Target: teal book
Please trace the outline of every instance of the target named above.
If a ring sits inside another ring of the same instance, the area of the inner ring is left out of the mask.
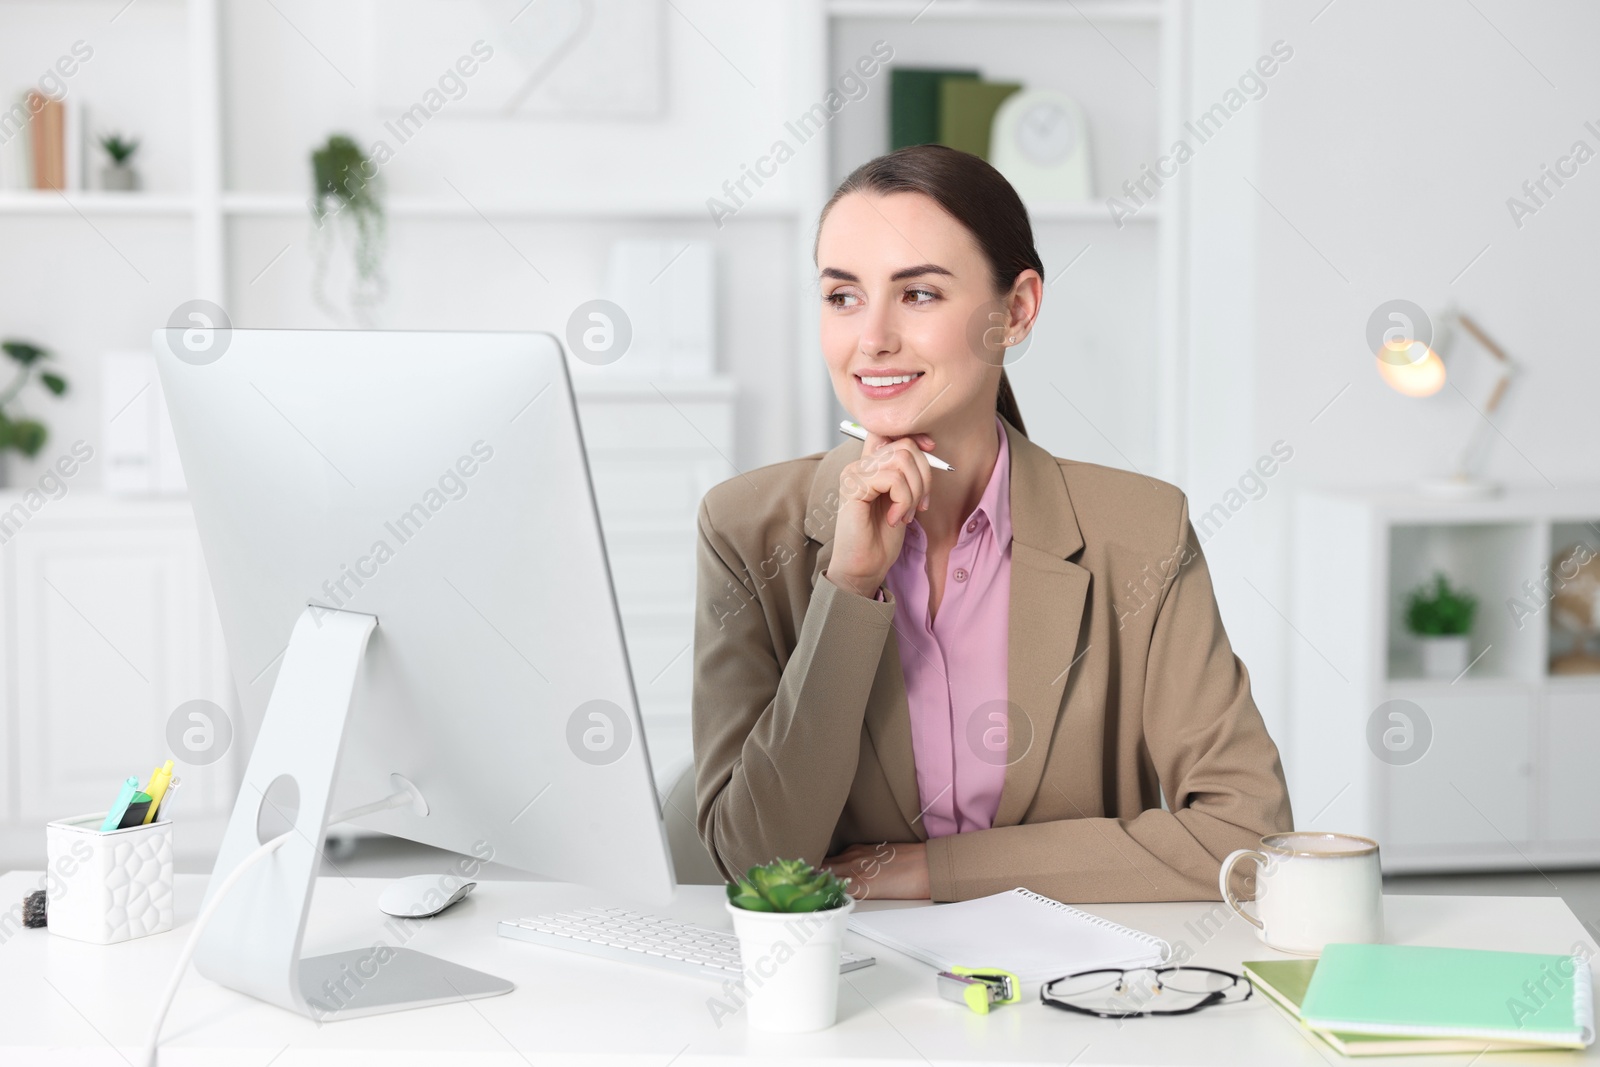
[[[1588,961],[1582,956],[1398,945],[1333,943],[1324,947],[1298,1008],[1306,1026],[1343,1035],[1361,1034],[1419,1038],[1451,1038],[1581,1049],[1593,1043],[1595,1037],[1593,987]]]
[[[978,80],[978,70],[930,68],[891,67],[890,74],[890,151],[917,144],[938,143],[940,131],[940,83],[946,79]]]

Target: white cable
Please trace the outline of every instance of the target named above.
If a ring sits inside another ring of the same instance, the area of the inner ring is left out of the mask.
[[[377,801],[346,811],[328,820],[330,826],[354,820],[370,814],[403,806],[412,803],[413,797],[409,791],[399,791]]]
[[[227,895],[247,871],[263,859],[277,850],[297,832],[292,830],[268,841],[249,854],[225,877],[198,916],[176,966],[163,992],[159,1007],[137,1061],[139,1067],[154,1067],[160,1032],[204,929]],[[370,804],[349,810],[328,821],[330,826],[410,803],[412,796],[407,792],[402,791]]]
[[[261,845],[236,866],[225,878],[199,915],[164,991],[156,1014],[137,1062],[143,1067],[153,1067],[161,1029],[202,933],[210,919],[232,888],[253,865],[274,852],[293,836],[294,831],[289,831]]]

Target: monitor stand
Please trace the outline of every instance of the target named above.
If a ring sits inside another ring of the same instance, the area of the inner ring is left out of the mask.
[[[243,871],[213,915],[196,948],[195,966],[207,979],[316,1020],[351,1018],[511,992],[511,982],[409,949],[388,946],[381,937],[367,947],[302,959],[301,949],[356,679],[377,617],[311,605],[296,622],[206,891],[207,904],[227,877],[279,830],[260,830],[262,822],[284,824],[275,814],[292,816],[292,832],[284,844]],[[383,801],[364,812],[393,805]]]

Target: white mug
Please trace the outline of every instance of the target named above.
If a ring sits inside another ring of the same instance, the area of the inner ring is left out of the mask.
[[[1384,939],[1379,843],[1354,834],[1293,831],[1271,834],[1261,838],[1260,849],[1239,849],[1230,854],[1220,866],[1219,885],[1224,901],[1257,928],[1257,937],[1270,947],[1294,954],[1317,955],[1331,942],[1379,943]],[[1247,856],[1257,860],[1256,916],[1245,911],[1229,889],[1229,876],[1236,862]]]

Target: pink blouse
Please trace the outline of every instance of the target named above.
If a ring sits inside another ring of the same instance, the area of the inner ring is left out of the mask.
[[[896,598],[895,627],[909,707],[915,767],[925,826],[929,837],[989,828],[997,810],[1007,763],[1008,625],[1011,542],[1008,440],[998,416],[999,454],[982,498],[963,526],[950,554],[940,607],[930,624],[926,537],[916,518],[907,526],[902,551],[883,581]]]

